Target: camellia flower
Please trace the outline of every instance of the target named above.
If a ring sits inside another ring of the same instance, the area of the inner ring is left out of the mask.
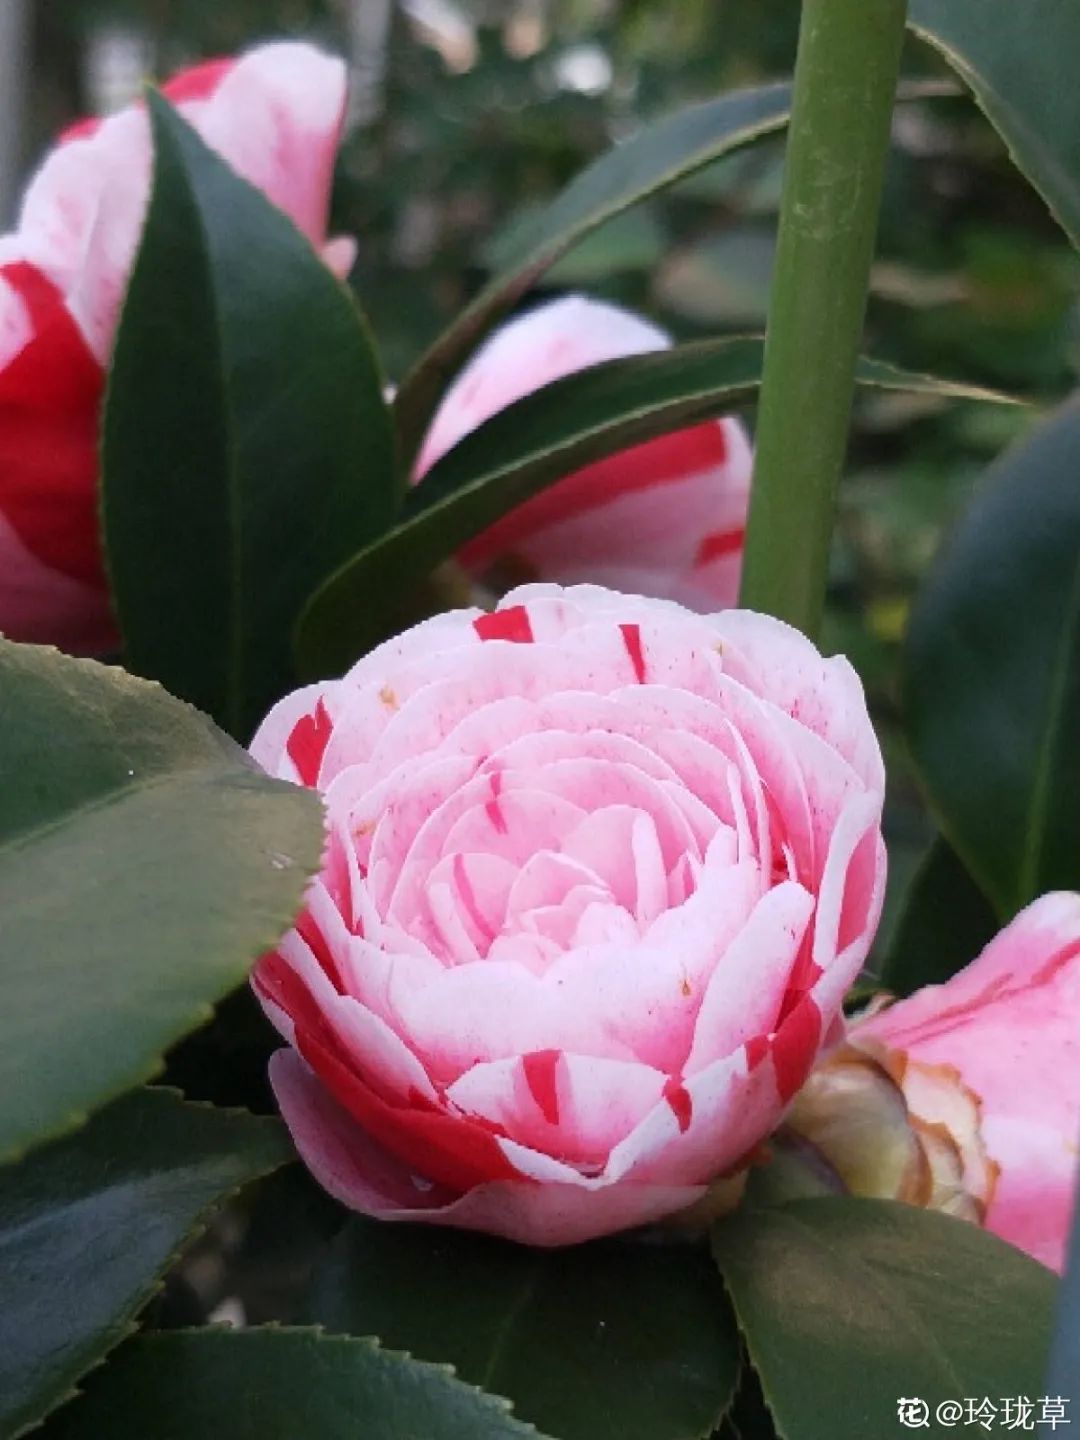
[[[309,687],[281,700],[261,726],[251,750],[269,772],[322,790],[329,820],[326,857],[297,926],[257,966],[253,984],[270,1018],[292,1047],[274,1055],[270,1077],[297,1146],[317,1179],[346,1205],[377,1217],[455,1224],[542,1245],[566,1244],[657,1219],[705,1200],[711,1183],[742,1168],[749,1153],[774,1127],[824,1047],[842,1037],[841,1001],[866,952],[879,916],[884,873],[881,757],[855,673],[779,622],[746,611],[701,618],[674,604],[594,588],[533,585],[509,594],[492,614],[470,609],[437,616],[373,651],[340,680]]]
[[[1019,914],[970,965],[944,985],[929,987],[870,1016],[852,1028],[848,1043],[814,1074],[788,1119],[793,1132],[812,1143],[842,1184],[854,1193],[900,1199],[953,1213],[980,1224],[1056,1270],[1063,1270],[1080,1160],[1080,894],[1056,893],[1044,896]]]
[[[144,218],[151,170],[149,123],[144,106],[134,105],[107,119],[82,122],[63,135],[28,187],[16,232],[0,239],[0,631],[13,639],[53,643],[80,653],[102,652],[117,644],[102,557],[97,498],[98,432],[104,381],[120,307]],[[333,163],[346,107],[345,65],[303,44],[266,45],[235,60],[213,61],[182,72],[163,91],[210,145],[290,216],[340,275],[352,265],[351,240],[325,241]]]
[[[697,425],[630,448],[572,474],[515,509],[466,546],[458,557],[477,578],[491,572],[571,584],[586,580],[651,596],[673,599],[707,613],[736,604],[753,456],[740,422],[727,418]],[[548,303],[509,322],[485,343],[448,391],[423,445],[416,471],[419,480],[450,447],[497,412],[545,384],[601,362],[666,349],[671,341],[661,329],[614,305],[572,296]]]

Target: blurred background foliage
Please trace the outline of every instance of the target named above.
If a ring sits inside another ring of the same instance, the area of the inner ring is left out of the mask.
[[[18,171],[24,174],[57,130],[80,114],[110,109],[132,97],[144,77],[283,34],[311,38],[346,55],[353,72],[353,128],[340,160],[334,229],[356,234],[361,251],[353,282],[374,325],[389,378],[401,373],[483,282],[497,232],[549,197],[588,161],[651,116],[731,88],[791,72],[799,0],[364,0],[23,0],[26,9]],[[1080,263],[971,101],[958,97],[901,106],[897,115],[868,320],[866,351],[902,365],[999,387],[1044,407],[1075,385],[1080,364]],[[980,470],[1032,417],[1031,410],[952,404],[930,397],[883,393],[860,397],[835,546],[825,645],[849,653],[867,685],[889,764],[890,910],[932,832],[898,736],[899,646],[913,589]],[[546,277],[545,292],[581,288],[648,312],[680,338],[763,329],[782,167],[782,141],[731,157],[595,233]],[[906,74],[941,74],[931,54],[910,40]],[[13,214],[14,185],[0,203]]]

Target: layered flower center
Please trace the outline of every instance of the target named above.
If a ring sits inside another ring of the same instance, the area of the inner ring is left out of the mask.
[[[758,838],[750,824],[741,778],[721,755],[716,757],[717,773],[728,777],[728,819],[691,793],[676,769],[643,744],[602,731],[550,731],[526,736],[480,760],[462,788],[424,812],[424,778],[419,776],[397,806],[377,820],[367,846],[364,820],[355,829],[357,860],[369,879],[371,897],[382,919],[395,924],[449,966],[483,959],[506,960],[540,973],[566,952],[583,946],[638,942],[662,913],[679,906],[733,865],[750,864],[761,874]],[[402,832],[400,814],[413,809],[413,834]]]

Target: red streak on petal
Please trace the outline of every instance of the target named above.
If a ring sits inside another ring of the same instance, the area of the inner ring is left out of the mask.
[[[524,1180],[502,1151],[496,1136],[470,1119],[432,1110],[388,1103],[360,1078],[350,1065],[303,1029],[297,1028],[297,1049],[334,1097],[366,1131],[413,1171],[461,1193],[490,1180]]]
[[[522,1056],[522,1066],[526,1084],[541,1113],[548,1124],[556,1127],[559,1123],[559,1105],[557,1083],[558,1066],[562,1056],[559,1050],[549,1049],[530,1053]]]
[[[508,827],[500,805],[502,778],[500,772],[496,771],[491,775],[492,787],[492,799],[486,804],[485,809],[489,819],[496,832],[503,835],[508,834]]]
[[[798,1005],[806,994],[810,992],[823,973],[821,967],[811,958],[812,934],[808,932],[789,978],[776,1021],[776,1029],[780,1028]]]
[[[664,1088],[663,1097],[675,1115],[680,1132],[685,1133],[689,1127],[692,1119],[693,1108],[692,1097],[678,1077],[669,1077]]]
[[[519,643],[532,643],[534,639],[529,615],[526,607],[518,605],[486,614],[473,621],[474,629],[481,640],[486,641],[499,639]]]
[[[298,1026],[302,1026],[318,1037],[323,1045],[336,1049],[337,1042],[330,1028],[304,982],[277,951],[264,953],[257,964],[252,979],[255,989],[285,1012]]]
[[[646,670],[641,637],[640,625],[633,623],[626,623],[619,627],[637,679],[638,683],[645,684]]]
[[[748,1073],[753,1073],[768,1056],[770,1045],[768,1037],[763,1035],[759,1035],[751,1038],[745,1045]]]
[[[344,994],[344,987],[340,973],[325,936],[318,926],[309,910],[305,909],[295,922],[295,929],[308,946],[317,962],[339,994]]]
[[[1080,944],[1069,944],[1062,950],[1050,958],[1035,974],[1028,983],[1021,988],[1025,989],[1044,985],[1054,978],[1060,970],[1080,958]]]
[[[236,62],[230,58],[219,58],[208,60],[181,72],[163,86],[163,94],[175,104],[206,99],[213,95]]]
[[[700,542],[694,558],[694,568],[703,567],[715,560],[738,553],[743,547],[745,532],[743,526],[727,531],[718,531],[705,535]]]
[[[363,926],[353,912],[351,876],[346,845],[338,831],[332,827],[327,833],[321,878],[325,887],[347,926],[353,934],[363,934]]]
[[[813,960],[810,948],[804,945],[789,976],[788,983],[788,988],[804,992],[812,989],[824,973],[822,967]]]
[[[98,427],[104,376],[66,306],[61,291],[33,265],[19,262],[0,267],[0,274],[24,303],[34,332],[29,340],[0,372],[0,509],[26,546],[44,565],[104,592],[106,588],[97,511]]]
[[[301,782],[305,785],[315,787],[323,757],[333,731],[333,723],[321,696],[313,714],[302,716],[293,729],[286,743],[286,750],[297,770]]]
[[[470,919],[483,936],[490,940],[494,937],[494,933],[480,909],[466,868],[464,855],[459,852],[454,856],[453,867],[453,877],[460,901]],[[490,803],[488,808],[490,817]]]
[[[253,985],[257,992],[274,1003],[294,1021],[297,1048],[306,1056],[301,1037],[345,1070],[356,1074],[358,1081],[385,1106],[398,1107],[405,1104],[430,1110],[436,1109],[431,1100],[410,1088],[404,1098],[398,1087],[367,1062],[363,1054],[352,1055],[305,982],[278,952],[269,952],[260,958],[253,976]]]
[[[821,1014],[811,996],[805,995],[778,1030],[773,1040],[772,1051],[778,1090],[781,1100],[785,1103],[794,1096],[806,1080],[817,1054],[821,1037]]]
[[[934,1039],[962,1028],[985,1006],[996,1003],[1047,984],[1062,969],[1080,959],[1080,945],[1067,944],[1032,975],[1016,972],[998,975],[977,994],[958,1003],[944,1007],[934,1016],[905,1025],[896,1026],[889,1030],[888,1042],[891,1047],[900,1048]]]
[[[24,261],[17,261],[0,268],[0,274],[16,293],[25,307],[34,330],[38,331],[44,328],[55,316],[57,306],[63,306],[63,295],[55,283],[33,265]]]
[[[569,476],[517,507],[461,550],[462,561],[469,567],[480,567],[528,542],[533,535],[551,525],[598,508],[613,499],[719,469],[728,458],[728,443],[723,425],[710,421],[649,441],[600,460]]]
[[[224,78],[237,62],[230,58],[219,58],[206,61],[182,71],[164,85],[162,89],[166,97],[175,104],[208,99],[216,92]],[[98,117],[86,117],[73,122],[60,133],[58,140],[62,144],[72,140],[93,138],[104,122]]]
[[[58,144],[64,144],[73,140],[92,138],[101,127],[102,121],[96,117],[90,117],[77,120],[62,130],[58,137]]]

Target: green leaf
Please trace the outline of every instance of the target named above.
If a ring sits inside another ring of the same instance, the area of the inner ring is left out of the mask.
[[[940,835],[930,844],[909,884],[880,977],[881,986],[899,996],[906,996],[925,985],[944,983],[975,958],[998,931],[998,919],[991,905],[950,846]]]
[[[1076,83],[1076,64],[1080,49],[1080,7],[1070,0],[909,0],[909,26],[939,51],[973,92],[976,100],[1001,135],[1015,161],[1045,200],[1074,243],[1080,246],[1080,88]]]
[[[210,1208],[242,1185],[295,1157],[279,1121],[185,1103],[174,1092],[146,1090],[122,1098],[93,1118],[85,1128],[0,1171],[0,1270],[4,1277],[4,1297],[0,1312],[0,1434],[16,1435],[70,1395],[75,1382],[133,1329],[133,1317],[154,1292],[158,1279]]]
[[[532,392],[498,412],[468,434],[433,466],[406,499],[406,517],[436,514],[460,528],[476,509],[483,517],[463,538],[469,538],[529,495],[591,461],[658,435],[715,416],[727,408],[753,398],[760,374],[762,341],[755,336],[701,341],[650,354],[605,362],[563,377]],[[505,477],[513,484],[513,498],[507,504],[495,482]],[[469,511],[459,509],[464,495],[470,498]]]
[[[288,218],[216,156],[162,98],[150,94],[157,163],[148,217],[119,329],[104,420],[103,507],[108,560],[128,663],[211,714],[237,738],[246,739],[266,708],[292,685],[291,630],[302,603],[321,579],[392,523],[398,497],[391,422],[372,345],[352,300]]]
[[[241,1331],[202,1330],[150,1333],[131,1341],[88,1383],[87,1394],[61,1411],[47,1431],[48,1440],[204,1440],[211,1435],[243,1440],[436,1440],[541,1440],[534,1430],[514,1419],[505,1401],[467,1387],[446,1370],[382,1349],[372,1340],[326,1337],[313,1330],[264,1328]]]
[[[1080,405],[1074,401],[991,467],[918,598],[911,620],[907,653],[906,707],[912,750],[943,830],[969,871],[1005,920],[1045,890],[1080,888],[1080,557]]]
[[[87,1113],[157,1072],[164,1048],[209,1018],[212,1004],[241,982],[256,957],[274,943],[293,917],[322,851],[321,811],[314,792],[265,777],[244,752],[202,716],[153,685],[94,662],[75,660],[48,649],[0,642],[0,895],[4,1042],[0,1050],[0,1160],[84,1122]]]
[[[611,1242],[553,1251],[532,1250],[458,1232],[356,1220],[347,1225],[316,1280],[313,1317],[335,1331],[377,1335],[385,1343],[428,1360],[452,1363],[464,1379],[510,1398],[518,1415],[563,1440],[692,1440],[711,1433],[732,1398],[738,1371],[739,1341],[723,1290],[703,1250],[679,1246],[645,1246]]]
[[[942,1400],[1041,1394],[1057,1286],[1055,1275],[1017,1250],[965,1221],[893,1202],[828,1198],[801,1200],[776,1210],[743,1211],[713,1228],[713,1250],[729,1290],[766,1399],[785,1440],[834,1440],[838,1436],[885,1436],[899,1433],[897,1399],[918,1396],[933,1410]]]
[[[656,436],[720,414],[754,398],[761,377],[762,341],[755,336],[703,341],[652,354],[608,362],[562,378],[535,391],[491,417],[444,456],[408,496],[403,524],[352,558],[317,591],[301,618],[297,642],[298,667],[304,678],[338,673],[388,633],[387,617],[437,564],[518,504],[586,464]],[[879,361],[862,360],[857,378],[865,385],[1001,403],[1015,403],[997,392],[902,371]]]
[[[744,1364],[737,1393],[733,1404],[716,1436],[716,1440],[779,1440],[775,1424],[762,1395],[759,1377],[748,1364]],[[849,1436],[841,1440],[850,1440]]]
[[[622,212],[587,236],[567,253],[547,272],[546,283],[553,287],[575,287],[601,284],[620,274],[649,271],[662,260],[669,242],[660,222],[648,207],[644,206]]]
[[[645,126],[585,168],[543,210],[520,217],[488,250],[499,269],[493,279],[421,358],[398,392],[394,408],[404,455],[409,462],[416,454],[445,387],[492,325],[563,255],[606,221],[713,162],[785,127],[789,119],[791,88],[787,83],[733,91],[716,99],[686,107]],[[930,80],[903,82],[900,99],[916,99],[954,93],[951,84]]]
[[[400,388],[395,407],[406,454],[414,454],[446,384],[497,317],[511,307],[558,259],[603,222],[685,176],[787,124],[791,86],[780,84],[734,92],[678,111],[642,129],[588,166],[539,214],[526,215],[492,248],[498,271],[492,281],[428,351]]]

